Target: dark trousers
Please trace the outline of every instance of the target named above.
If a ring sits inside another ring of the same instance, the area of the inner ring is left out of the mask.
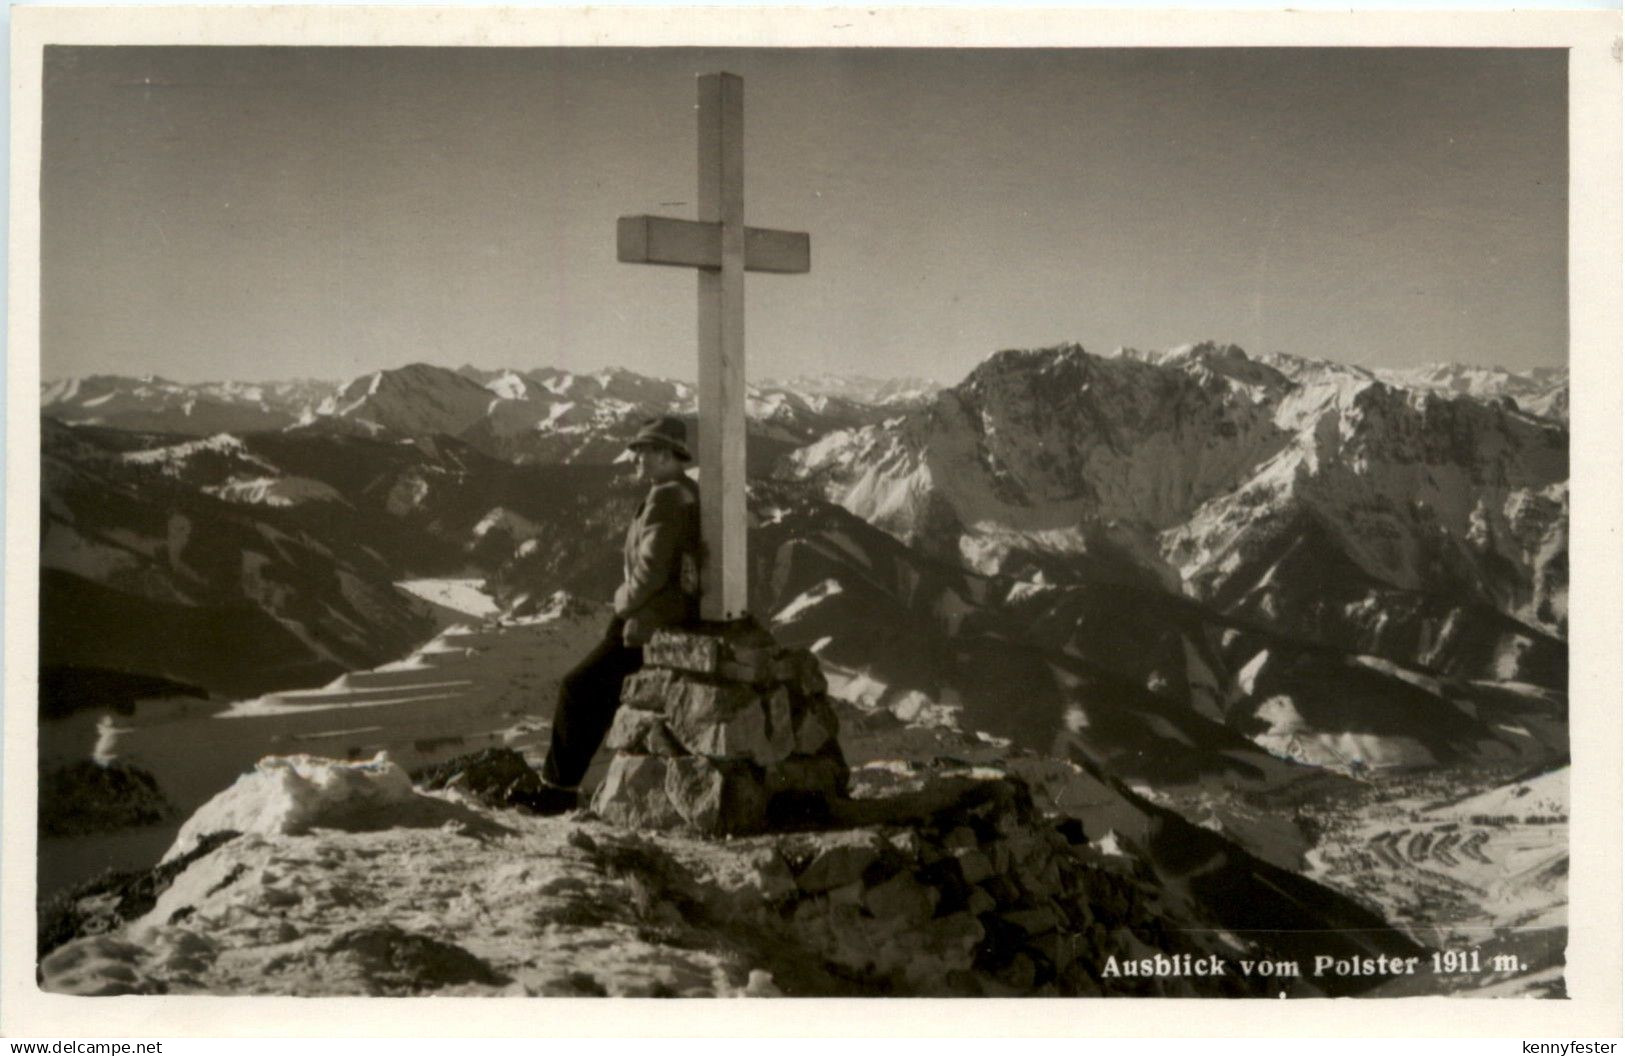
[[[623,620],[612,620],[601,642],[561,681],[552,727],[550,747],[540,775],[548,784],[573,789],[580,784],[618,709],[623,680],[642,666],[643,648],[626,646],[623,641]]]

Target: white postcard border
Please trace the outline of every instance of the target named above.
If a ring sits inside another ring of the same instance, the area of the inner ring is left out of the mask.
[[[664,8],[518,9],[314,7],[75,8],[13,7],[10,304],[6,442],[4,837],[0,894],[0,1031],[11,1037],[531,1035],[1330,1036],[1618,1036],[1621,1032],[1620,618],[1621,84],[1618,12],[1213,12],[967,9]],[[70,997],[38,991],[33,978],[34,855],[36,806],[39,433],[39,181],[42,49],[45,44],[226,44],[635,46],[1280,46],[1565,47],[1570,53],[1570,317],[1572,500],[1570,613],[1572,756],[1569,1001],[1496,1001],[1447,998],[1281,1001],[1157,1000],[1153,1016],[1142,1000],[827,1000],[719,1001]]]

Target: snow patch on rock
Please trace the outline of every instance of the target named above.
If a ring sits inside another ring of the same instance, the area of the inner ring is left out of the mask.
[[[264,757],[253,770],[204,804],[184,823],[162,862],[183,856],[210,833],[228,831],[259,835],[298,835],[317,827],[349,829],[378,810],[411,801],[417,795],[406,772],[381,753],[370,760],[354,764],[306,755]]]
[[[289,507],[311,502],[344,502],[342,495],[333,487],[321,481],[310,478],[294,476],[280,477],[267,476],[249,477],[233,476],[222,484],[202,487],[203,492],[233,503],[279,507]]]
[[[489,511],[474,526],[471,534],[476,540],[483,539],[493,531],[505,532],[516,543],[535,538],[544,531],[543,527],[522,515],[498,505]]]
[[[1270,726],[1252,738],[1259,746],[1279,757],[1339,772],[1351,773],[1364,769],[1429,765],[1438,761],[1415,737],[1318,731],[1304,719],[1290,695],[1277,695],[1264,700],[1255,711],[1256,717]]]

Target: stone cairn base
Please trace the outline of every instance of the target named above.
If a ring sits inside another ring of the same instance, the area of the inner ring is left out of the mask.
[[[826,685],[817,659],[807,650],[780,648],[762,626],[748,620],[695,631],[659,631],[645,648],[645,667],[625,681],[619,710],[605,742],[616,754],[590,808],[607,821],[633,828],[660,830],[683,828],[702,835],[740,835],[823,824],[830,820],[834,804],[843,796],[849,771],[837,742],[838,721],[826,697]]]

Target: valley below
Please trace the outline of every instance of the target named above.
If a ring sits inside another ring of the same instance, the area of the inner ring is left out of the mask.
[[[1332,949],[1304,919],[1368,909],[1368,922],[1412,942],[1423,971],[1357,987],[1366,995],[1562,996],[1566,916],[1566,769],[1529,777],[1509,770],[1369,775],[1357,781],[1304,770],[1277,784],[1240,789],[1212,784],[1130,789],[1095,770],[961,727],[940,709],[902,720],[888,710],[841,702],[841,746],[861,788],[962,766],[1020,779],[1046,817],[1076,819],[1100,853],[1141,875],[1166,876],[1158,898],[1225,919],[1230,898],[1280,894],[1275,872],[1303,877],[1303,887],[1261,911],[1266,927],[1234,928],[1231,972],[1257,944],[1283,949],[1309,980],[1286,990],[1303,997],[1328,991],[1313,975],[1319,949]],[[203,962],[198,940],[155,921],[179,911],[184,887],[124,930],[136,947],[96,940],[56,959],[46,986],[82,992],[120,992],[128,971],[170,992],[391,993],[401,984],[377,966],[347,964],[337,976],[320,954],[332,935],[381,929],[455,937],[494,969],[435,988],[444,993],[691,995],[883,992],[796,962],[793,942],[769,929],[743,946],[708,914],[666,915],[656,928],[638,911],[619,910],[615,883],[573,864],[578,844],[645,846],[689,864],[686,877],[748,903],[772,887],[755,872],[772,841],[747,841],[730,851],[676,836],[636,837],[585,819],[530,819],[452,794],[420,820],[403,808],[382,824],[336,820],[296,834],[263,833],[189,883],[191,892],[253,870],[216,911],[232,925],[208,937],[209,970],[172,975],[154,964]],[[339,759],[387,758],[411,770],[491,747],[511,748],[539,767],[558,676],[599,630],[603,610],[564,599],[540,616],[504,620],[475,580],[437,579],[404,584],[411,594],[439,606],[446,627],[409,656],[320,688],[274,693],[195,719],[114,733],[110,755],[156,774],[173,812],[158,824],[40,842],[39,873],[41,904],[61,906],[108,869],[143,875],[176,840],[182,821],[253,766],[265,749]],[[1205,832],[1232,877],[1215,892],[1198,893],[1167,843],[1188,847]],[[586,786],[601,780],[611,753],[599,752]],[[515,963],[515,936],[529,934],[524,960]],[[748,879],[742,892],[728,885],[741,868]],[[215,731],[248,720],[240,735]]]
[[[1324,805],[1316,819],[1321,829],[1315,844],[1306,854],[1307,875],[1376,907],[1386,919],[1449,960],[1439,975],[1446,987],[1483,988],[1486,976],[1509,991],[1538,996],[1563,996],[1563,964],[1567,938],[1568,812],[1568,768],[1534,774],[1480,773],[1394,776],[1343,802]]]

